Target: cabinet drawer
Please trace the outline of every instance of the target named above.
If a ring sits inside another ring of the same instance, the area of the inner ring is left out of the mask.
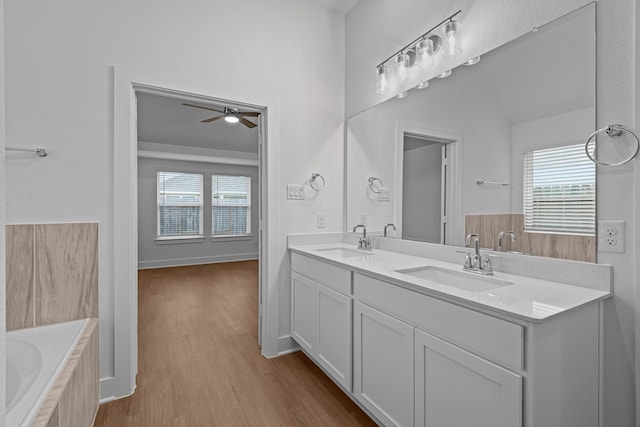
[[[328,287],[344,294],[351,295],[351,271],[296,253],[291,253],[291,260],[292,270]]]
[[[496,361],[508,367],[519,369],[523,369],[523,326],[487,315],[388,283],[355,273],[354,284],[354,294],[357,300],[381,310],[399,319],[403,320],[459,346]]]

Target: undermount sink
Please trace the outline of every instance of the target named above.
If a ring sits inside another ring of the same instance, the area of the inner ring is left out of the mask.
[[[400,270],[396,270],[396,272],[448,286],[468,291],[479,292],[497,288],[514,284],[513,282],[482,276],[474,276],[469,273],[454,271],[437,267],[428,266],[416,268]]]
[[[336,248],[316,249],[316,251],[321,252],[327,255],[339,256],[347,258],[350,257],[355,257],[369,255],[375,255],[371,252],[353,249],[344,248]]]

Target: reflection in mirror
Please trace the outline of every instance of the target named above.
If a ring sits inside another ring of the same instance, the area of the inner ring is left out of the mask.
[[[427,88],[411,90],[406,98],[389,100],[349,119],[347,133],[347,228],[366,220],[368,229],[380,233],[388,222],[396,225],[395,237],[462,246],[467,233],[479,233],[482,247],[497,250],[499,233],[514,231],[515,238],[503,233],[502,250],[534,255],[595,262],[595,168],[583,152],[584,140],[595,130],[595,7],[593,3],[483,55],[479,63],[454,69],[451,77],[432,80]],[[378,177],[385,185],[378,194],[369,190],[369,177]]]

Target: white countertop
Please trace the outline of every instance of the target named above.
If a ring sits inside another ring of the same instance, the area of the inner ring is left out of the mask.
[[[325,243],[308,245],[290,245],[290,250],[348,268],[384,280],[390,280],[396,285],[454,302],[459,302],[533,322],[540,322],[551,317],[583,305],[608,298],[612,293],[518,275],[496,272],[491,278],[512,282],[513,284],[479,292],[469,291],[396,272],[398,270],[429,266],[438,267],[462,273],[462,265],[400,253],[375,249],[371,252],[361,251],[363,255],[346,257],[318,250],[334,248],[356,249],[354,245],[343,243]],[[463,272],[471,277],[482,277],[475,273]]]

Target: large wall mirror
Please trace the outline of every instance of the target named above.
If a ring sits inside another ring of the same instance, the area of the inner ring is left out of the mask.
[[[366,221],[368,231],[381,231],[388,222],[396,225],[395,237],[464,247],[467,233],[479,233],[482,247],[498,250],[498,237],[502,232],[501,250],[525,254],[595,262],[596,249],[595,226],[595,166],[584,153],[584,141],[595,129],[595,7],[592,3],[483,55],[477,64],[457,67],[448,78],[434,78],[426,88],[411,90],[405,99],[394,98],[350,118],[347,124],[347,229]]]

